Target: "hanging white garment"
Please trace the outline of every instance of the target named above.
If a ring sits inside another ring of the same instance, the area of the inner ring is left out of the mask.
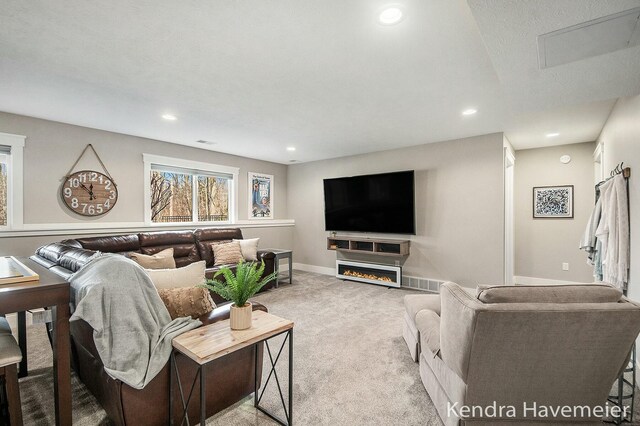
[[[584,233],[580,241],[579,249],[584,250],[588,253],[588,258],[587,263],[593,266],[595,254],[597,244],[596,233],[597,228],[600,221],[602,208],[602,198],[599,197],[590,216]]]
[[[628,198],[625,179],[622,175],[618,175],[601,186],[602,213],[600,222],[596,230],[596,237],[602,242],[602,264],[603,280],[624,289],[628,282],[629,254],[629,231]]]

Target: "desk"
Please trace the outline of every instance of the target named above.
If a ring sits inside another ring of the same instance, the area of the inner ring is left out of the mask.
[[[288,279],[289,277],[289,284],[293,283],[292,282],[292,266],[293,262],[292,257],[292,250],[268,248],[261,251],[267,251],[275,253],[275,271],[276,275],[279,275],[279,266],[280,260],[288,259],[289,274]],[[278,282],[280,278],[276,277],[276,289],[279,285]]]
[[[200,327],[182,334],[173,339],[173,350],[171,355],[170,378],[169,390],[170,394],[170,424],[173,424],[173,387],[174,373],[179,386],[183,411],[180,425],[188,415],[187,410],[196,381],[200,378],[205,377],[205,369],[210,362],[243,348],[264,342],[271,365],[271,369],[260,393],[258,386],[258,365],[259,361],[257,349],[255,353],[254,400],[254,407],[281,425],[286,426],[292,426],[293,392],[293,322],[262,311],[253,311],[252,326],[245,330],[231,330],[229,319]],[[275,378],[285,418],[281,419],[261,406],[260,403],[271,377]],[[175,354],[176,350],[190,358],[198,366],[198,371],[191,386],[184,386],[180,381],[180,375],[175,362]],[[276,369],[276,365],[287,342],[289,351],[288,367],[288,405],[285,401]],[[204,425],[206,421],[206,391],[205,386],[211,386],[204,380],[200,379],[200,424]],[[286,335],[277,354],[271,350],[268,339],[284,334]],[[185,402],[183,390],[191,389]]]
[[[70,311],[69,307],[70,297],[69,283],[57,275],[49,271],[27,258],[18,258],[22,263],[39,275],[40,281],[0,285],[0,314],[23,312],[30,309],[48,307],[52,308],[54,332],[53,337],[53,360],[55,411],[56,425],[63,426],[71,426],[72,422],[70,358],[70,338],[69,323]],[[25,338],[22,332],[20,339]],[[22,357],[26,359],[26,352]]]

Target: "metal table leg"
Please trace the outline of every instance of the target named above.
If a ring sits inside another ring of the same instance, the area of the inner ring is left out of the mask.
[[[268,339],[264,341],[271,365],[271,369],[263,386],[262,392],[258,393],[258,389],[257,385],[258,379],[258,372],[256,367],[255,374],[255,395],[254,406],[260,411],[281,425],[286,426],[292,426],[293,422],[292,410],[293,406],[293,328],[271,337],[273,338],[285,333],[285,337],[274,359],[268,343]],[[260,403],[271,377],[275,378],[276,383],[285,416],[285,421],[271,413],[261,406]],[[285,403],[284,398],[276,368],[277,363],[287,341],[289,346],[289,363],[288,361],[289,374],[288,385],[289,383],[288,396],[288,403]],[[256,345],[256,352],[255,365],[258,366],[258,351]]]

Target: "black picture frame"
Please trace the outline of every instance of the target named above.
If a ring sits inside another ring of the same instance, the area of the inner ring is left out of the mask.
[[[532,214],[534,219],[574,219],[574,185],[556,185],[554,186],[541,186],[533,187],[533,209]]]

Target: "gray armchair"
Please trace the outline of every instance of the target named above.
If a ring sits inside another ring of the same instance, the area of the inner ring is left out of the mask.
[[[475,297],[453,282],[441,286],[441,296],[409,296],[405,321],[405,337],[412,352],[419,352],[421,378],[445,425],[541,424],[601,424],[602,410],[613,383],[627,363],[630,350],[640,330],[640,305],[625,299],[619,290],[610,286],[592,284],[565,286],[500,286],[479,288]],[[423,303],[440,308],[441,312],[428,308],[417,311],[412,324],[406,324],[410,320],[409,305],[415,310],[416,297],[424,297]],[[412,330],[418,330],[418,346],[414,346],[411,337],[416,337]]]

